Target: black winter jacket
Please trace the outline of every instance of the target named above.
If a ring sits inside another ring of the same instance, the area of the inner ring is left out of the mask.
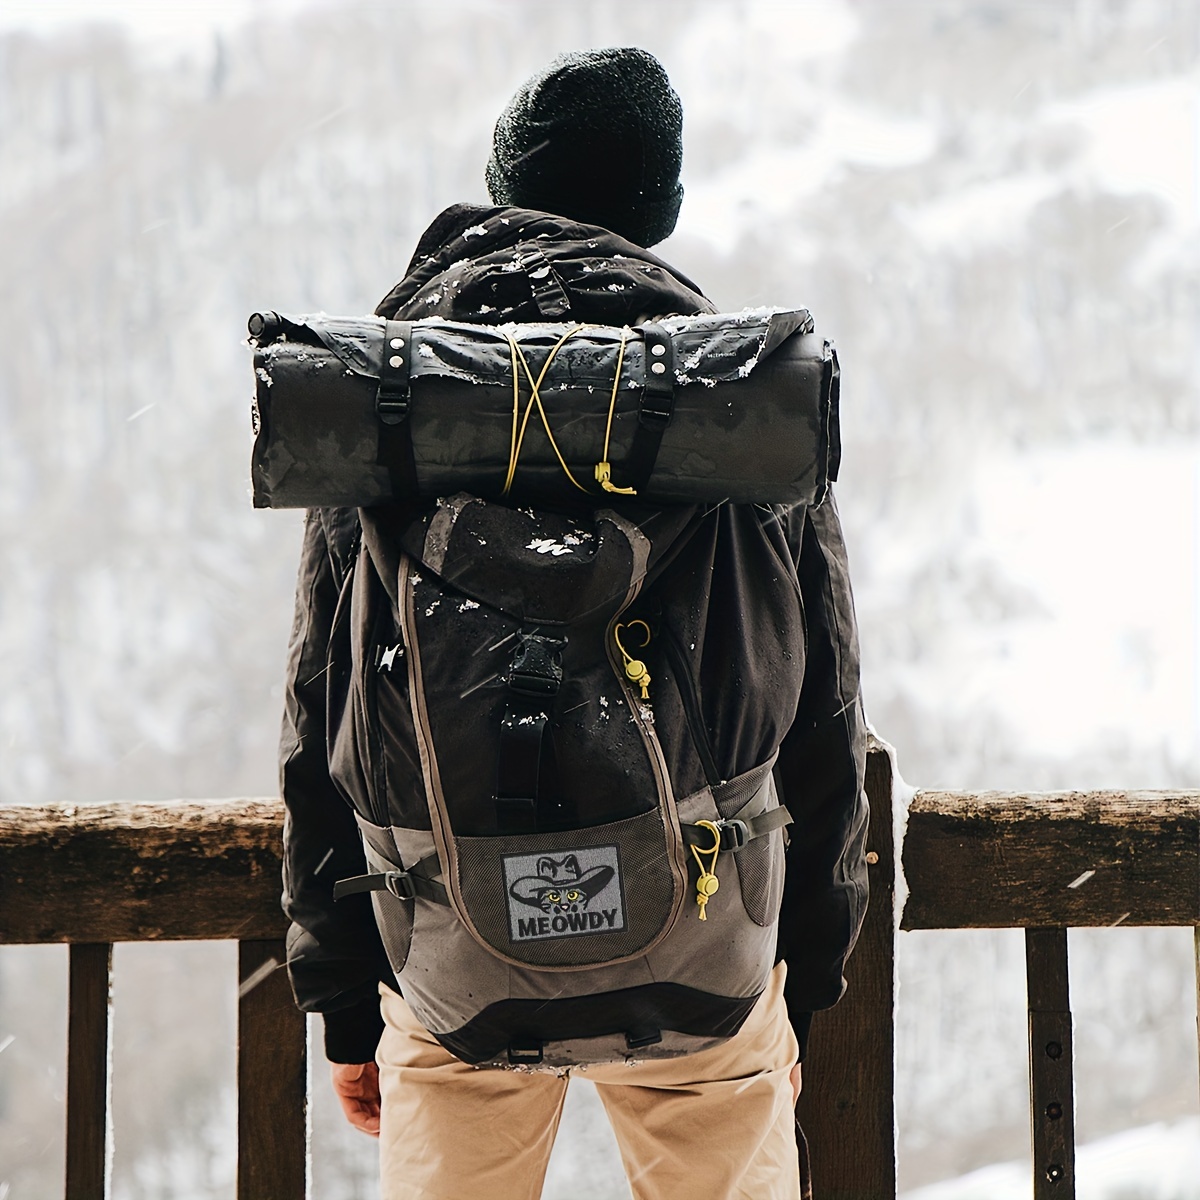
[[[332,902],[333,883],[366,870],[351,803],[363,764],[333,755],[328,732],[349,718],[342,681],[351,669],[331,639],[339,603],[347,604],[350,569],[388,569],[377,558],[391,528],[414,516],[412,507],[394,510],[313,509],[307,515],[289,650],[281,754],[281,787],[286,806],[283,907],[289,918],[288,967],[298,1005],[324,1014],[327,1056],[334,1061],[359,1063],[372,1059],[382,1026],[376,993],[380,982],[396,987],[365,895]],[[766,517],[778,522],[796,571],[806,630],[803,686],[775,767],[781,799],[793,814],[777,954],[788,963],[786,1003],[803,1047],[811,1012],[834,1005],[844,989],[843,967],[858,935],[866,902],[865,730],[859,688],[859,652],[846,555],[833,497],[816,508],[776,506]],[[407,273],[376,310],[386,318],[431,316],[470,321],[569,319],[619,325],[673,312],[713,311],[693,284],[652,254],[600,229],[533,212],[459,205],[443,212],[423,236]],[[712,577],[728,581],[709,600],[737,610],[739,589],[757,586],[740,568],[737,546],[766,538],[762,509],[725,503],[708,514],[713,552],[727,557]],[[468,257],[514,247],[541,250],[555,262],[551,317],[539,259],[523,253],[509,291],[481,296],[464,274],[462,286],[443,287],[444,272]],[[369,533],[360,552],[361,525]],[[351,568],[356,553],[367,561]]]

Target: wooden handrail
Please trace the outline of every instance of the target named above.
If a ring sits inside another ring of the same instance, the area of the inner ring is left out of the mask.
[[[961,793],[918,791],[909,807],[902,863],[908,892],[901,922],[902,929],[1070,927],[1115,925],[1200,926],[1200,792]],[[0,807],[0,944],[218,938],[257,940],[281,937],[285,927],[278,903],[283,804],[274,799]],[[891,764],[880,743],[872,750],[873,840],[880,831]]]
[[[875,741],[868,756],[867,789],[873,812],[867,853],[873,896],[858,946],[847,967],[848,992],[842,1004],[818,1017],[799,1112],[810,1138],[816,1195],[823,1200],[878,1200],[895,1195],[894,1066],[895,929],[1018,928],[1026,929],[1035,1198],[1074,1197],[1071,1025],[1066,965],[1068,926],[1195,925],[1200,973],[1200,792],[916,793],[908,806],[902,859],[905,902],[899,922],[895,915],[896,865],[892,816],[894,754]],[[270,798],[208,801],[0,807],[0,943],[71,943],[66,1196],[71,1200],[105,1196],[107,1160],[105,1140],[111,946],[116,941],[235,939],[239,948],[239,1199],[303,1200],[305,1193],[305,1022],[292,1004],[283,963],[285,923],[279,905],[283,804]]]
[[[257,940],[283,938],[287,926],[279,906],[283,805],[275,799],[234,799],[169,803],[119,803],[0,807],[0,943],[104,942],[197,939]]]
[[[1107,791],[1026,793],[918,791],[909,807],[902,863],[909,890],[901,929],[1069,927],[1128,925],[1200,926],[1200,791]]]

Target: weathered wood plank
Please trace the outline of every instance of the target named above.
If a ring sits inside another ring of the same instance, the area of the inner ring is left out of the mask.
[[[919,792],[910,807],[903,857],[904,871],[910,892],[900,925],[904,929],[984,927],[1055,927],[1200,924],[1200,792],[949,793]]]
[[[1034,1200],[1075,1200],[1075,1148],[1072,1020],[1069,995],[1067,930],[1061,929],[1027,929],[1025,937],[1029,1018],[1030,1105]]]
[[[204,938],[275,938],[283,935],[285,923],[279,907],[282,805],[278,800],[236,800],[0,807],[0,943],[88,942]]]
[[[239,948],[238,1087],[238,1145],[237,1200],[305,1200],[307,1183],[307,1071],[305,1018],[294,1005],[284,965],[286,953],[283,941],[241,941]]]
[[[897,1195],[894,1099],[894,897],[895,861],[892,817],[893,751],[873,738],[867,764],[866,788],[872,809],[868,853],[871,898],[863,929],[846,969],[847,993],[834,1009],[815,1015],[810,1052],[804,1066],[803,1090],[797,1112],[810,1144],[814,1196],[822,1200],[876,1200]]]
[[[103,1200],[108,1194],[110,1147],[107,1134],[110,1091],[109,1053],[111,1025],[111,944],[72,944],[69,957],[66,1120],[65,1200]]]
[[[1200,925],[1200,793],[1106,792],[1026,794],[922,792],[912,801],[903,862],[910,891],[901,926],[906,929],[1134,924]],[[278,907],[282,804],[270,799],[216,801],[0,807],[0,943],[83,942],[199,938],[274,938],[285,928]]]

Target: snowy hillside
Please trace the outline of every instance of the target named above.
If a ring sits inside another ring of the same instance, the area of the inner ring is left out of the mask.
[[[853,2],[444,0],[440,3],[225,3],[138,31],[83,19],[139,6],[48,2],[0,7],[0,318],[0,663],[0,803],[270,794],[299,530],[297,513],[252,511],[248,498],[250,368],[243,323],[253,309],[365,313],[401,274],[421,228],[446,203],[480,200],[492,122],[515,86],[563,48],[639,43],[663,59],[685,104],[685,194],[678,232],[658,249],[725,306],[806,304],[842,356],[844,453],[839,492],[861,622],[866,706],[912,783],[969,787],[1196,786],[1200,764],[1200,195],[1200,6],[1175,0],[857,0]],[[922,1200],[969,1194],[941,1181],[1027,1152],[1021,936],[1017,931],[907,934],[901,938],[898,1095],[903,1185]],[[1081,1141],[1092,1143],[1105,1189],[1081,1197],[1118,1200],[1116,1153],[1133,1165],[1122,1200],[1192,1200],[1167,1171],[1196,1127],[1195,988],[1187,930],[1073,932]],[[230,947],[119,947],[116,1022],[116,1188],[123,1200],[227,1195],[232,1169]],[[46,1197],[58,1189],[64,958],[58,948],[0,948],[0,1198]],[[314,1167],[322,1198],[370,1197],[371,1148],[342,1128],[321,1092]],[[611,1158],[585,1099],[569,1125],[556,1178],[579,1200]],[[1005,1167],[971,1196],[1006,1198]]]

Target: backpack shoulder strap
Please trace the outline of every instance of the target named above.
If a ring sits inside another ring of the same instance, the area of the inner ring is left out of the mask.
[[[315,510],[326,540],[337,586],[339,591],[353,568],[360,546],[362,533],[357,508],[320,508]]]

